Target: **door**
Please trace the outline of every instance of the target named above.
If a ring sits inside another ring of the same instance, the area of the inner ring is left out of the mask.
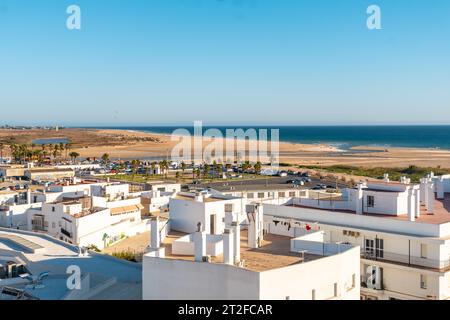
[[[217,215],[214,214],[210,215],[210,234],[216,234],[216,216]]]

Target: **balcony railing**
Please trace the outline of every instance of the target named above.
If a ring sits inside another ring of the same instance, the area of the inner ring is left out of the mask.
[[[361,258],[378,261],[401,264],[402,265],[412,266],[422,268],[436,269],[439,270],[450,268],[450,260],[437,260],[419,257],[408,255],[400,254],[389,252],[382,250],[363,249],[361,252]]]
[[[66,229],[61,228],[61,233],[66,236],[70,238],[72,238],[72,233],[65,230]]]

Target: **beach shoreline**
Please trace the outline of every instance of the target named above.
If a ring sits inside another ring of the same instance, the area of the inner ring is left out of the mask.
[[[127,160],[131,159],[150,160],[169,159],[172,150],[184,136],[124,129],[67,128],[58,131],[40,130],[22,130],[0,129],[0,139],[5,145],[10,142],[30,144],[37,139],[69,139],[72,143],[71,151],[79,153],[81,158],[94,157],[99,158],[105,153],[109,154],[111,159],[120,159]],[[338,165],[372,167],[406,167],[413,165],[424,167],[437,167],[450,168],[450,150],[429,148],[387,147],[365,146],[354,146],[345,151],[329,144],[310,144],[279,141],[279,147],[280,163],[309,166],[327,166]],[[226,143],[225,137],[215,140],[225,147]],[[205,141],[203,147],[207,146],[212,141]]]

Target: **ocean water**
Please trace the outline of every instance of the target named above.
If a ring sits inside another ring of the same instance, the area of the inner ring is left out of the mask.
[[[261,129],[268,129],[270,140],[270,129],[279,129],[280,141],[315,144],[329,144],[344,150],[357,146],[398,147],[410,147],[427,148],[446,149],[450,150],[450,125],[438,125],[436,126],[285,126],[273,127],[263,126],[259,127],[239,126],[235,127],[231,126],[222,126],[214,127],[204,126],[203,131],[213,128],[219,129],[225,135],[226,129],[241,129],[246,130],[250,128]],[[170,134],[176,129],[183,128],[192,133],[194,132],[193,127],[155,126],[153,127],[101,127],[107,129],[121,129],[148,132]]]

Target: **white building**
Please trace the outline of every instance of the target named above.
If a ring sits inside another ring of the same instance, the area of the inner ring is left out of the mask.
[[[143,208],[139,194],[129,193],[129,184],[85,182],[76,181],[73,185],[69,183],[52,186],[41,193],[33,193],[31,197],[39,207],[27,211],[27,224],[29,230],[47,233],[61,240],[81,246],[87,246],[94,245],[101,249],[126,237],[135,235],[146,230],[146,223],[141,220],[141,212]]]
[[[165,237],[160,237],[156,223],[152,223],[151,251],[143,257],[143,298],[151,300],[155,299],[224,300],[280,299],[316,300],[359,299],[360,290],[359,277],[359,248],[348,245],[338,245],[323,242],[323,234],[319,232],[306,233],[298,228],[299,236],[292,238],[264,232],[262,206],[252,205],[246,207],[247,224],[239,224],[235,215],[227,211],[227,219],[230,223],[222,223],[223,233],[218,235],[208,234],[199,222],[197,231],[191,234],[170,233]]]
[[[385,182],[360,185],[356,188],[344,191],[341,199],[320,200],[305,198],[298,199],[291,205],[264,205],[265,224],[269,231],[293,235],[293,226],[300,226],[325,232],[325,241],[347,243],[361,247],[361,299],[450,299],[450,194],[444,192],[443,199],[435,199],[434,181],[443,179],[430,177],[423,179],[420,186],[411,184],[404,178],[401,183],[387,181],[387,176]]]
[[[224,224],[226,212],[232,213],[238,218],[240,223],[245,217],[243,210],[243,200],[239,198],[216,195],[206,192],[191,193],[187,192],[180,192],[175,197],[170,199],[169,205],[170,209],[170,217],[171,229],[187,233],[194,233],[197,229],[197,224],[201,222],[205,232],[209,234],[222,234],[224,231]]]

